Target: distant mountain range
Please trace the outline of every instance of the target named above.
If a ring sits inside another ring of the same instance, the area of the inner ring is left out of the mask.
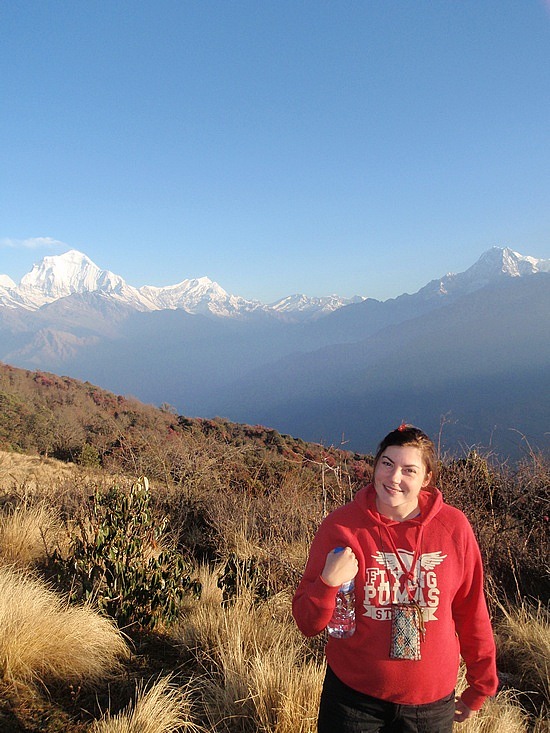
[[[335,295],[322,298],[311,298],[302,294],[289,296],[269,305],[229,294],[215,282],[206,277],[184,280],[177,284],[164,287],[145,286],[138,288],[128,285],[123,278],[107,270],[102,270],[84,254],[75,250],[71,250],[62,255],[46,257],[24,276],[18,286],[8,275],[0,275],[0,304],[9,307],[33,310],[71,295],[94,293],[105,295],[115,301],[140,311],[150,311],[170,309],[180,309],[192,314],[201,314],[222,317],[241,317],[260,311],[298,320],[302,320],[330,312],[345,305],[363,300],[360,295],[348,300]]]
[[[15,366],[52,371],[92,382],[98,386],[156,404],[171,403],[182,415],[207,417],[219,415],[238,422],[260,423],[308,440],[365,451],[373,450],[380,435],[403,420],[418,423],[434,435],[444,422],[442,437],[449,446],[484,444],[512,456],[530,443],[545,449],[548,432],[550,381],[550,262],[496,247],[485,252],[467,271],[431,281],[416,293],[382,301],[357,296],[352,303],[336,296],[317,299],[298,294],[268,305],[231,295],[206,277],[162,288],[129,286],[122,277],[97,267],[87,256],[74,250],[60,256],[43,258],[17,285],[6,275],[0,275],[0,359]]]

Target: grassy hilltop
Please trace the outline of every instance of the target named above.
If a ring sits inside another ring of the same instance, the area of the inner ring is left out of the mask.
[[[69,378],[0,365],[0,730],[6,733],[167,733],[172,730],[211,733],[313,733],[323,671],[322,639],[304,640],[290,618],[290,598],[302,572],[313,535],[324,514],[347,500],[370,478],[372,457],[305,442],[263,427],[181,417],[167,404],[158,409]],[[483,553],[499,654],[500,692],[475,719],[459,727],[463,733],[509,733],[548,730],[550,629],[547,607],[550,589],[548,528],[550,465],[543,455],[531,454],[512,467],[473,450],[462,456],[442,456],[440,487],[447,500],[462,509],[471,520]]]

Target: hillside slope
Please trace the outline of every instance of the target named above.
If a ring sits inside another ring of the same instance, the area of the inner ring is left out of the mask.
[[[517,453],[521,439],[513,430],[518,430],[540,447],[544,447],[550,404],[550,275],[542,273],[527,279],[517,279],[485,288],[421,317],[387,327],[358,343],[327,347],[314,353],[291,356],[234,383],[230,388],[212,396],[209,408],[237,421],[245,414],[254,420],[302,435],[307,439],[335,442],[344,432],[351,446],[364,451],[373,450],[371,436],[380,434],[403,419],[420,424],[431,433],[437,432],[442,415],[451,420],[444,430],[449,443],[489,444],[509,454]]]
[[[132,475],[145,474],[151,478],[175,485],[185,483],[186,475],[181,465],[195,454],[210,465],[217,464],[228,481],[235,472],[235,486],[252,487],[260,475],[281,478],[290,469],[305,466],[314,471],[326,467],[346,466],[359,481],[368,471],[368,459],[356,453],[307,442],[259,425],[240,424],[222,420],[191,419],[178,414],[167,404],[159,408],[145,404],[134,398],[114,394],[89,383],[40,371],[22,370],[0,362],[0,450],[36,452],[42,455],[87,465],[125,471]]]

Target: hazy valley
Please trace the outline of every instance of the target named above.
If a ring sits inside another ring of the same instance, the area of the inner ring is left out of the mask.
[[[269,306],[230,295],[210,279],[188,280],[166,288],[131,288],[120,276],[101,270],[78,252],[44,259],[18,286],[7,276],[0,277],[0,359],[12,365],[72,376],[154,404],[170,403],[182,415],[207,417],[220,416],[249,424],[260,423],[313,441],[338,445],[342,440],[354,450],[369,451],[379,435],[403,419],[418,423],[434,435],[444,420],[443,437],[450,449],[479,443],[515,457],[526,446],[523,438],[544,449],[550,390],[550,263],[494,247],[463,273],[445,275],[416,292],[385,301],[357,297],[353,303],[334,296],[325,299],[291,296]]]

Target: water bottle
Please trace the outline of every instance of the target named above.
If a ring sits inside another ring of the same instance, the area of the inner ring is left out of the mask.
[[[340,639],[351,637],[355,632],[356,627],[355,612],[355,583],[353,579],[341,585],[336,595],[335,606],[332,617],[327,626],[328,633],[331,637]],[[344,548],[335,548],[334,552],[341,552]]]

